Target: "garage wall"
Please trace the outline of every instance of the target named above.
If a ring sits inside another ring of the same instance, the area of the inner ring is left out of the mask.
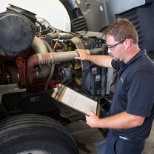
[[[10,4],[20,7],[24,9],[32,12],[38,15],[35,16],[43,18],[48,21],[51,25],[52,26],[58,29],[60,29],[64,31],[70,31],[70,20],[68,14],[66,10],[63,6],[59,1],[60,0],[0,0],[0,12],[2,12],[6,11],[6,7],[9,7],[9,3]]]

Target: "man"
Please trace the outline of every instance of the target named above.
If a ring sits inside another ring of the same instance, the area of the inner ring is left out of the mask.
[[[112,56],[102,55],[91,55],[87,54],[85,50],[77,49],[78,54],[79,52],[79,57],[75,57],[75,59],[88,60],[100,66],[112,68],[116,69],[118,72],[118,77],[114,94],[110,109],[110,116],[103,118],[98,118],[95,114],[91,113],[90,117],[86,116],[86,120],[88,125],[94,128],[105,128],[109,129],[109,131],[106,140],[106,145],[105,154],[141,154],[144,148],[146,138],[148,138],[151,129],[154,116],[154,64],[152,60],[148,57],[145,50],[141,50],[138,45],[138,36],[137,32],[135,28],[130,21],[124,18],[119,18],[110,25],[106,31],[105,35],[106,39],[106,44],[108,48],[108,53]]]

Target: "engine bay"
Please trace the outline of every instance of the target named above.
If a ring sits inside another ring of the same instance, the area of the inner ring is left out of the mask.
[[[97,66],[90,62],[74,60],[74,57],[78,55],[75,49],[80,48],[89,50],[91,54],[107,54],[107,49],[105,45],[104,34],[101,32],[84,31],[72,32],[65,32],[55,28],[50,25],[49,22],[42,18],[35,18],[36,14],[15,6],[14,5],[10,5],[5,12],[0,14],[0,31],[2,35],[2,39],[0,39],[0,88],[2,92],[1,97],[1,104],[6,112],[10,113],[18,110],[21,112],[26,109],[26,111],[33,112],[31,108],[36,108],[31,106],[31,101],[41,102],[40,96],[44,97],[43,93],[51,93],[59,83],[66,85],[78,92],[83,94],[86,96],[99,102],[103,99],[106,94],[107,80],[107,69]],[[42,111],[43,105],[35,112]]]

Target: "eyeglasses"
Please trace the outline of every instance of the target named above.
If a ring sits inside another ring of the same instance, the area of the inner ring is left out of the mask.
[[[123,40],[113,45],[107,45],[106,43],[106,46],[112,50],[112,48],[113,48],[118,45],[124,42],[126,39]]]

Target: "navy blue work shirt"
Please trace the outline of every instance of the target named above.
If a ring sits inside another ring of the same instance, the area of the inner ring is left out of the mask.
[[[114,69],[118,71],[118,77],[114,94],[110,110],[110,115],[114,115],[119,113],[125,111],[130,114],[141,116],[146,118],[142,126],[137,127],[128,129],[112,130],[116,133],[122,136],[131,138],[142,139],[146,139],[149,135],[152,126],[152,122],[154,117],[154,63],[149,57],[146,52],[146,50],[142,50],[138,53],[129,61],[126,64],[121,61],[118,61],[112,60],[112,65]]]

